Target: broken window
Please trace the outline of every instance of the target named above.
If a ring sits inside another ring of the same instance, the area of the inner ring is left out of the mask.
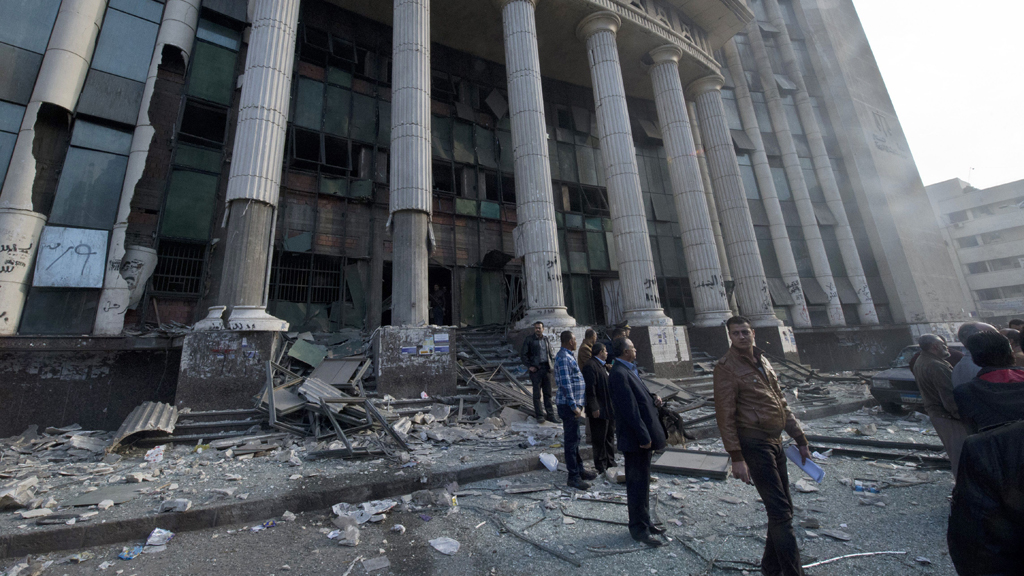
[[[216,202],[218,180],[217,176],[184,170],[174,170],[171,175],[165,206],[161,218],[161,235],[167,237],[203,241],[208,239]]]
[[[453,159],[452,137],[452,122],[451,118],[432,116],[432,152],[433,156],[449,161]]]
[[[297,126],[319,131],[323,121],[324,85],[319,81],[304,77],[299,77],[297,81],[297,88],[295,104],[293,107],[294,111],[293,123]]]
[[[145,82],[153,53],[159,24],[118,10],[111,6],[106,12],[96,46],[91,68],[140,82]],[[130,3],[139,5],[154,4],[162,11],[162,5],[151,0],[140,0]]]
[[[227,110],[223,108],[208,106],[192,100],[188,100],[183,111],[179,133],[179,139],[186,142],[217,147],[218,148],[224,143],[225,139],[227,120]]]
[[[473,125],[464,122],[456,121],[453,124],[454,160],[457,162],[472,164],[476,164],[475,148],[473,142]]]
[[[326,109],[324,121],[324,131],[328,133],[347,138],[349,132],[351,108],[352,93],[348,90],[328,85],[326,93]],[[300,96],[302,87],[300,83]],[[305,79],[300,78],[300,82]]]
[[[157,247],[158,257],[157,264],[151,280],[151,287],[154,292],[190,295],[197,295],[201,293],[205,258],[205,244],[188,243],[162,240]]]

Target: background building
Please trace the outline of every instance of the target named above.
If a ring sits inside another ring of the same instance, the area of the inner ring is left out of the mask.
[[[556,325],[608,325],[625,319],[642,328],[688,327],[694,348],[721,350],[721,321],[734,309],[748,315],[783,348],[791,327],[804,360],[827,368],[877,365],[921,331],[954,331],[969,309],[938,225],[925,217],[928,199],[851,0],[585,0],[435,1],[426,13],[422,3],[341,0],[1,0],[0,5],[0,247],[0,334],[9,336],[116,335],[143,322],[197,323],[213,311],[205,325],[238,330],[283,329],[320,332],[423,323],[429,290],[444,294],[444,323],[456,326],[517,325],[541,317]],[[668,336],[688,359],[685,336]]]
[[[973,305],[977,316],[1003,328],[1009,319],[1024,316],[1024,180],[980,190],[959,179],[954,179],[928,186],[926,190],[934,212],[957,266],[965,296]]]

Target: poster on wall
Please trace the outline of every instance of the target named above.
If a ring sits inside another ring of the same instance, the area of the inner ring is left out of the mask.
[[[45,226],[41,236],[37,255],[33,286],[40,287],[81,288],[102,288],[107,249],[108,231],[50,226]]]

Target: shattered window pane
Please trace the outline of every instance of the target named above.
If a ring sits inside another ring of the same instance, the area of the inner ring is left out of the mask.
[[[558,161],[560,178],[565,181],[578,182],[579,180],[577,174],[575,152],[573,144],[559,143],[557,146]]]
[[[218,177],[190,171],[177,170],[172,173],[165,207],[162,213],[161,224],[161,236],[204,241],[208,240],[210,227],[216,201]]]
[[[226,130],[227,115],[225,110],[202,105],[193,101],[187,101],[179,129],[179,138],[193,143],[212,145],[218,147],[223,144]]]
[[[191,62],[191,71],[187,93],[192,96],[227,106],[231,104],[235,86],[235,79],[234,72],[236,64],[237,54],[227,49],[204,42],[196,42]]]
[[[587,146],[577,146],[576,151],[581,184],[594,186],[598,185],[597,170],[597,165],[593,156],[597,150]]]
[[[159,26],[155,23],[130,15],[110,7],[105,14],[101,31],[97,43],[92,63],[94,69],[141,82],[145,82],[153,52]]]
[[[0,21],[0,42],[12,45],[39,54],[44,53],[53,27],[60,4],[60,0],[4,0],[0,5],[3,9],[3,17]]]
[[[127,157],[98,151],[72,147],[67,155],[58,185],[49,222],[55,224],[110,230],[115,218],[128,159]]]

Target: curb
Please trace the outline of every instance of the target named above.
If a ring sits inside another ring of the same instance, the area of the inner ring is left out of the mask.
[[[389,479],[385,482],[369,482],[362,484],[329,486],[310,491],[302,490],[290,491],[275,497],[236,502],[178,513],[158,514],[88,525],[78,525],[42,531],[4,535],[0,536],[0,558],[16,557],[142,540],[156,527],[177,532],[194,531],[221,526],[264,520],[280,516],[286,511],[297,513],[329,509],[338,502],[358,503],[410,494],[418,490],[442,488],[454,481],[461,485],[520,474],[543,468],[537,453],[526,457],[504,462],[469,467],[451,471],[426,473],[427,482],[422,484],[418,478]],[[580,447],[580,454],[585,461],[592,458],[592,448]],[[563,454],[556,454],[560,461],[564,460]]]

